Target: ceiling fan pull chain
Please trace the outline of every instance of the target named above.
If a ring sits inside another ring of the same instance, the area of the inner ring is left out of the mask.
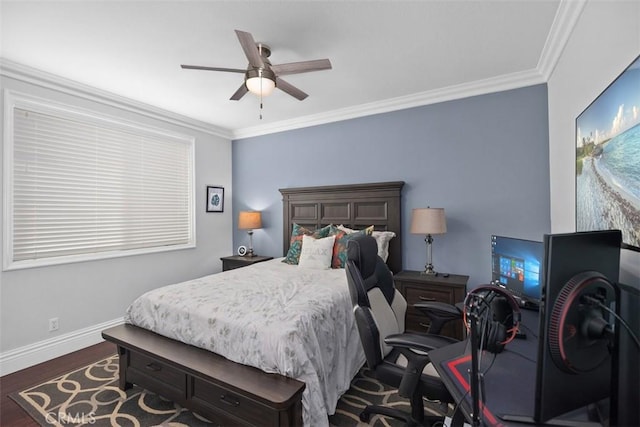
[[[262,69],[259,70],[260,84],[260,110],[259,119],[262,120],[263,100],[263,91],[262,84],[263,80],[262,73]],[[261,44],[260,46],[260,51],[261,49]]]

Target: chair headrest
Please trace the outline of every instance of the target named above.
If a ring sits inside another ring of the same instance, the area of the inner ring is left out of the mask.
[[[377,241],[371,236],[363,234],[350,239],[347,246],[347,259],[353,261],[355,265],[359,270],[361,275],[364,280],[371,276],[375,273],[377,260]]]
[[[395,292],[392,273],[384,261],[378,255],[377,242],[372,236],[364,235],[354,237],[348,242],[347,249],[347,277],[349,282],[352,301],[361,306],[369,306],[367,294],[370,289],[377,286],[381,291],[390,305],[393,300]],[[359,280],[354,279],[353,274],[357,274]],[[351,271],[354,266],[357,272]]]

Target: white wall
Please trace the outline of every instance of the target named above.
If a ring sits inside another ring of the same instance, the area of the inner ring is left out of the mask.
[[[553,73],[548,81],[551,202],[551,224],[553,233],[575,232],[575,119],[640,53],[640,1],[590,1],[586,5]],[[640,253],[623,250],[620,281],[640,288]]]
[[[89,109],[155,127],[195,137],[196,248],[169,252],[22,270],[0,272],[0,366],[2,375],[99,341],[101,328],[121,321],[127,306],[136,297],[149,289],[221,271],[220,257],[230,255],[232,247],[231,181],[232,177],[231,140],[207,131],[206,127],[189,120],[181,122],[179,117],[172,115],[151,117],[120,108],[107,100],[99,102],[62,91],[29,83],[22,77],[12,78],[3,75],[0,81],[3,89],[10,89]],[[221,213],[205,213],[205,190],[207,185],[225,186],[225,211]],[[59,317],[59,331],[48,333],[48,318]]]

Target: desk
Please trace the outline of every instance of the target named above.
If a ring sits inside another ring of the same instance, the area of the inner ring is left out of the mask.
[[[535,400],[538,321],[538,312],[522,309],[521,331],[526,333],[526,339],[516,339],[507,345],[502,353],[496,354],[485,351],[480,351],[479,371],[484,374],[484,405],[481,404],[481,417],[484,424],[489,426],[510,425],[518,426],[531,425],[533,423],[515,422],[510,416],[524,417],[533,420]],[[469,392],[470,386],[469,372],[471,364],[470,344],[468,340],[428,352],[429,357],[442,380],[456,402],[460,401],[460,409],[469,424],[471,422],[472,400]],[[553,420],[559,423],[580,423],[577,425],[589,425],[586,410],[579,410],[563,416],[561,420]]]

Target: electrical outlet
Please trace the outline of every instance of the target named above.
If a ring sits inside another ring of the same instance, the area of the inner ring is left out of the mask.
[[[59,326],[59,319],[56,317],[54,318],[49,319],[49,332],[52,332],[58,330]]]

